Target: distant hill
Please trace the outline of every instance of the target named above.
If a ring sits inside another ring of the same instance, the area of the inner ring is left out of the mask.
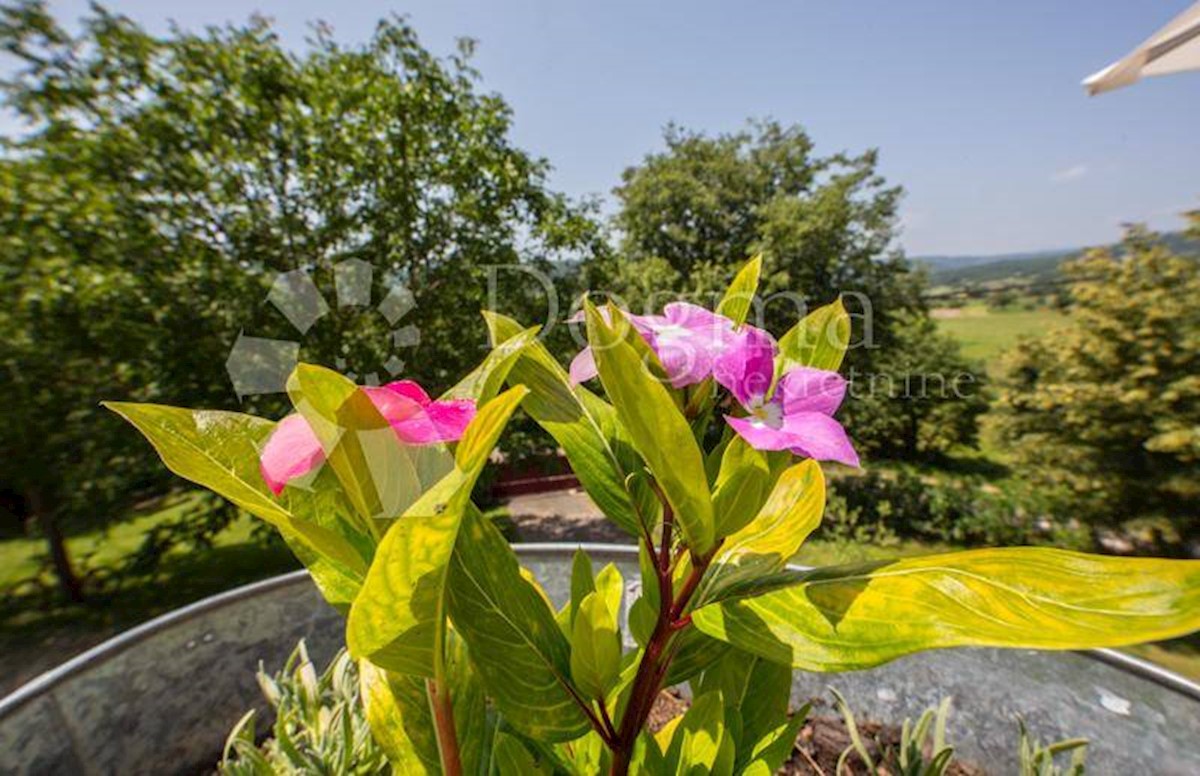
[[[957,285],[965,283],[981,283],[1009,279],[1048,280],[1058,276],[1061,263],[1081,255],[1088,247],[993,255],[966,255],[954,256],[944,255],[913,257],[912,261],[928,268],[932,285]],[[1160,235],[1170,248],[1178,252],[1200,253],[1200,244],[1187,240],[1181,232],[1172,232]]]

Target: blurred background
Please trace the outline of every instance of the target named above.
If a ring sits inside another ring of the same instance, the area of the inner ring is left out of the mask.
[[[0,693],[130,625],[221,590],[297,567],[286,548],[247,516],[171,477],[136,433],[98,405],[109,398],[282,415],[286,400],[242,366],[299,359],[334,366],[366,382],[406,376],[440,392],[487,353],[482,307],[543,325],[547,344],[565,363],[579,347],[562,321],[584,288],[607,290],[639,310],[676,296],[708,301],[752,253],[765,256],[763,323],[779,335],[805,307],[844,297],[856,324],[846,370],[855,385],[842,417],[866,461],[862,471],[831,468],[833,490],[825,523],[796,561],[819,564],[971,546],[1041,544],[1111,553],[1200,557],[1200,184],[1200,74],[1174,75],[1089,99],[1079,81],[1127,53],[1188,6],[1180,0],[1128,3],[714,3],[265,2],[0,3],[0,656]],[[623,540],[572,485],[552,442],[529,421],[516,421],[502,442],[502,462],[477,495],[519,540]],[[1200,642],[1140,646],[1139,654],[1200,678]],[[342,292],[352,271],[360,293]]]

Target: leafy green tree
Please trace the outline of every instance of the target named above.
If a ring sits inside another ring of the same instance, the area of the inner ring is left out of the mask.
[[[546,187],[547,164],[511,144],[511,110],[499,96],[480,92],[467,41],[448,59],[431,55],[404,21],[389,18],[364,45],[342,46],[318,26],[308,48],[296,54],[283,47],[268,21],[155,37],[120,15],[93,6],[77,36],[58,26],[43,2],[21,2],[0,9],[0,45],[20,66],[3,85],[4,104],[24,121],[24,133],[7,141],[0,167],[0,362],[9,391],[0,427],[0,480],[55,539],[58,520],[117,515],[133,496],[162,488],[162,480],[136,443],[96,406],[99,398],[162,399],[220,408],[236,401],[223,365],[239,334],[301,341],[300,358],[381,376],[393,346],[389,320],[335,304],[334,266],[354,258],[373,268],[376,303],[385,285],[404,284],[417,302],[402,320],[420,330],[420,346],[403,352],[404,374],[437,389],[478,361],[488,346],[477,310],[487,305],[490,277],[506,310],[531,321],[545,318],[541,288],[519,273],[490,271],[491,264],[548,267],[554,260],[586,258],[601,244],[589,215]],[[280,272],[307,271],[331,308],[303,337],[264,300]],[[66,591],[79,596],[60,543],[52,540]],[[249,400],[270,412],[274,400]]]
[[[626,298],[634,309],[660,307],[666,290],[711,304],[746,257],[763,253],[762,304],[751,316],[778,335],[792,325],[799,311],[816,308],[843,296],[854,327],[847,369],[861,384],[855,394],[868,400],[850,402],[844,412],[860,446],[879,455],[911,455],[914,447],[894,430],[927,413],[928,404],[906,404],[898,396],[865,397],[868,385],[903,384],[910,364],[920,360],[922,373],[949,377],[969,368],[940,339],[925,353],[912,352],[930,345],[912,329],[933,336],[922,295],[927,283],[894,246],[900,188],[889,186],[877,170],[877,153],[818,155],[803,129],[766,120],[737,133],[710,136],[670,126],[665,133],[665,150],[647,155],[641,164],[627,169],[616,192],[621,206],[614,223],[621,237],[619,254],[603,264],[604,278],[590,277],[593,287],[605,285]],[[956,432],[923,442],[933,452],[972,438],[977,410],[967,404],[951,427]]]
[[[1021,343],[1005,359],[996,411],[997,431],[1030,476],[1067,489],[1074,501],[1097,518],[1114,522],[1143,514],[1170,517],[1185,536],[1196,532],[1200,500],[1200,311],[1194,303],[1200,293],[1200,261],[1174,253],[1154,235],[1136,226],[1128,231],[1120,247],[1121,256],[1100,248],[1067,265],[1073,303],[1067,327]],[[1200,228],[1200,214],[1192,213],[1193,230]]]

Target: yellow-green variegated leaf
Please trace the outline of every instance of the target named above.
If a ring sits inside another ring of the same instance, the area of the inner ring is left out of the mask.
[[[754,597],[705,606],[693,614],[693,621],[701,631],[770,660],[810,671],[831,672],[869,668],[913,652],[943,647],[978,646],[1053,649],[1111,647],[1181,636],[1200,628],[1200,561],[1116,558],[1042,548],[1006,548],[967,551],[892,561],[884,561],[793,573],[781,588]]]
[[[625,485],[627,477],[641,465],[611,405],[581,386],[571,387],[568,374],[540,342],[534,341],[520,353],[509,374],[509,383],[526,385],[531,391],[523,409],[556,440],[563,450],[581,484],[604,514],[632,535],[640,535],[638,512]],[[516,322],[499,314],[485,312],[492,342],[506,342],[523,330]]]
[[[428,678],[388,672],[363,659],[359,664],[361,694],[372,735],[388,757],[393,773],[415,776],[438,776],[442,773],[441,756],[428,693]],[[448,667],[446,679],[453,702],[453,714],[460,761],[466,774],[486,774],[485,762],[490,748],[486,702],[482,689],[470,666],[465,646],[461,640],[451,637],[448,651]]]
[[[457,633],[465,640],[485,690],[506,722],[537,741],[565,741],[581,736],[590,726],[581,708],[581,701],[571,679],[570,648],[550,606],[534,586],[523,577],[516,555],[495,526],[474,512],[467,519],[451,560],[448,587],[449,612]]]
[[[434,650],[445,621],[445,582],[450,559],[464,515],[477,512],[469,500],[473,487],[509,418],[527,392],[522,386],[511,389],[479,408],[456,448],[454,469],[428,491],[393,525],[380,544],[364,584],[351,609],[347,624],[347,645],[354,658],[367,658],[387,670],[432,677]]]
[[[611,308],[613,327],[606,324],[594,307],[589,304],[587,308],[588,335],[602,382],[620,420],[670,504],[689,549],[701,556],[711,549],[715,540],[713,509],[702,455],[687,421],[662,383],[648,371],[643,361],[619,333],[631,326],[615,308]]]
[[[621,612],[625,586],[623,577],[614,563],[607,563],[595,577],[595,589],[604,600],[608,610],[619,618]]]
[[[500,342],[491,350],[482,363],[444,394],[441,399],[472,399],[478,404],[485,403],[498,394],[513,367],[523,352],[535,339],[540,328],[536,326],[521,330]]]
[[[776,375],[782,375],[795,366],[807,366],[836,372],[841,366],[849,341],[851,328],[849,316],[840,298],[836,301],[813,311],[780,338],[778,345],[780,350],[776,360]]]
[[[716,312],[730,319],[738,325],[745,323],[758,289],[762,265],[762,255],[758,254],[745,264],[735,277],[719,304]]]
[[[372,736],[386,755],[394,773],[406,776],[433,776],[441,773],[439,750],[426,687],[426,680],[416,676],[390,673],[363,659],[359,664],[361,694]]]
[[[176,474],[210,490],[278,529],[312,574],[325,597],[337,608],[348,606],[360,586],[371,557],[371,540],[344,520],[350,510],[331,483],[323,483],[319,474],[310,491],[290,489],[280,498],[273,497],[261,475],[258,452],[275,427],[275,422],[239,413],[207,410],[192,410],[161,405],[109,402],[104,405],[127,420],[148,439],[167,467]]]
[[[823,473],[817,461],[809,459],[790,467],[780,475],[766,500],[752,520],[724,542],[713,561],[711,569],[705,581],[701,601],[713,601],[734,587],[783,569],[819,524],[824,510],[826,493]]]

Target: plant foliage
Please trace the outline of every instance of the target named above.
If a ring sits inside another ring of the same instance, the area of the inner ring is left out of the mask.
[[[777,341],[751,325],[695,308],[670,306],[665,316],[638,316],[585,304],[587,338],[603,395],[583,389],[514,321],[492,314],[487,321],[502,358],[486,358],[455,399],[473,402],[472,418],[447,442],[415,447],[391,432],[425,405],[396,409],[329,370],[300,365],[291,397],[320,447],[322,461],[273,494],[258,472],[260,448],[281,426],[251,416],[136,405],[113,405],[151,440],[170,468],[262,517],[281,532],[331,603],[348,612],[346,641],[360,666],[370,722],[395,771],[407,773],[772,773],[788,757],[799,717],[786,714],[791,671],[834,672],[867,668],[919,650],[964,646],[1057,649],[1115,646],[1179,636],[1200,628],[1200,561],[1113,558],[1031,547],[988,549],[808,570],[787,565],[824,515],[827,486],[820,460],[857,461],[848,434],[834,416],[846,385],[834,371],[846,346],[845,310],[839,303],[813,312]],[[574,560],[570,602],[557,609],[499,532],[470,500],[471,488],[519,404],[555,438],[602,510],[639,541],[641,595],[631,600],[615,567],[595,571],[582,550]],[[912,725],[897,756],[906,773],[938,773],[950,755],[940,735],[945,709]],[[690,709],[653,736],[645,728],[654,701],[663,687],[688,682],[694,693]],[[720,309],[736,316],[759,265],[753,261]],[[421,492],[390,499],[398,481]],[[928,761],[923,750],[932,725],[934,750]]]

